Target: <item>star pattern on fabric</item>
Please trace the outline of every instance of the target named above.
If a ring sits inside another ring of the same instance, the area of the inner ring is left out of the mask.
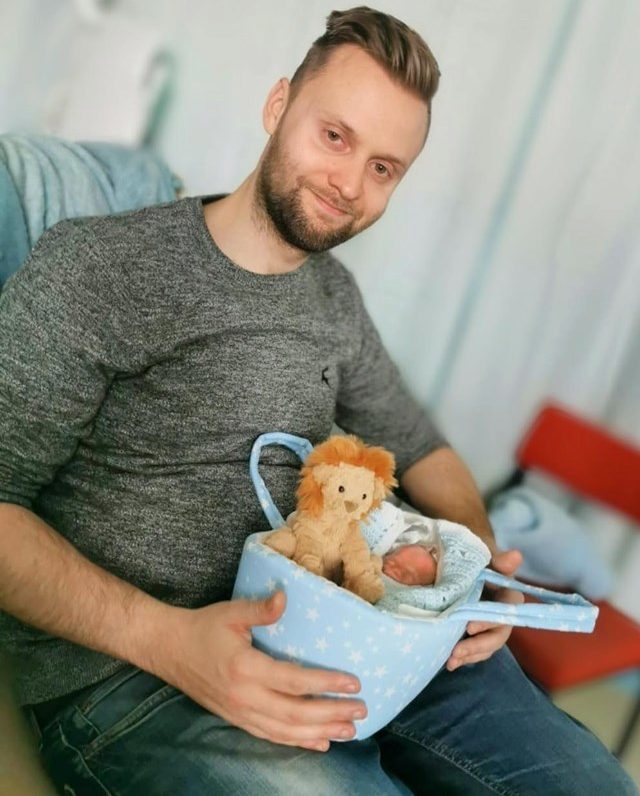
[[[525,604],[526,611],[521,611],[521,606],[499,603],[477,608],[483,584],[479,582],[465,597],[444,615],[428,621],[377,608],[331,582],[308,573],[292,561],[250,538],[246,543],[241,572],[236,583],[237,595],[261,600],[278,589],[283,589],[287,596],[285,611],[278,621],[269,626],[255,626],[252,631],[255,640],[274,657],[308,665],[318,665],[355,674],[362,681],[359,697],[365,701],[369,710],[367,718],[356,722],[359,732],[369,734],[390,721],[421,691],[443,666],[455,644],[463,634],[468,621],[489,621],[502,617],[510,624],[532,625],[564,630],[574,630],[593,622],[594,610],[577,596],[564,595],[562,604],[539,604],[537,613],[532,603]]]

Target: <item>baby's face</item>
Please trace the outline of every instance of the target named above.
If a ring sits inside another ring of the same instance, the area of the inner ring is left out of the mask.
[[[434,583],[436,578],[437,562],[432,550],[427,550],[423,545],[414,544],[401,547],[384,557],[382,570],[384,574],[406,585],[430,585]]]

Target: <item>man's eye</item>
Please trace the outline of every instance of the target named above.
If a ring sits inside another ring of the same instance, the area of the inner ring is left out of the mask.
[[[341,137],[336,131],[332,130],[327,130],[327,138],[328,138],[330,142],[334,143],[340,141]]]
[[[389,175],[389,171],[387,167],[383,164],[381,163],[376,163],[375,166],[376,173],[380,176],[387,176]]]

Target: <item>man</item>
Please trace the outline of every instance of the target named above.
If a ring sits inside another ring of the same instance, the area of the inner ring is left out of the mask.
[[[376,740],[330,746],[329,739],[348,739],[367,707],[356,698],[318,698],[324,691],[355,695],[359,683],[352,677],[273,660],[250,646],[250,626],[275,622],[285,609],[282,592],[263,602],[227,601],[246,534],[267,528],[247,473],[251,442],[263,431],[284,430],[319,442],[333,423],[395,451],[402,488],[419,509],[466,523],[492,547],[494,568],[510,574],[521,561],[517,552],[498,553],[472,476],[405,389],[379,340],[351,275],[326,250],[363,230],[381,217],[392,192],[425,143],[439,73],[433,57],[419,36],[391,17],[363,8],[330,14],[326,36],[318,40],[291,82],[281,78],[267,96],[262,119],[270,138],[257,166],[237,190],[225,197],[197,197],[117,216],[62,222],[44,235],[0,304],[0,472],[1,604],[7,613],[2,633],[21,665],[18,680],[20,702],[32,706],[45,764],[57,786],[77,793],[160,794],[238,793],[381,794],[415,793],[539,793],[636,792],[619,767],[594,736],[557,709],[527,680],[503,646],[509,631],[472,625],[434,682]],[[299,462],[282,449],[265,453],[264,476],[282,513],[292,510]],[[484,662],[451,674],[459,665]]]

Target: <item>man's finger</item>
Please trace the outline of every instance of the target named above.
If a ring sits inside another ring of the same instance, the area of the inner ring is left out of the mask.
[[[336,721],[323,723],[309,724],[300,724],[296,722],[281,720],[257,711],[249,711],[247,715],[247,722],[258,728],[273,742],[289,745],[299,745],[304,742],[325,741],[332,739],[341,739],[348,740],[354,737],[356,730],[353,723]]]
[[[466,632],[470,635],[474,635],[496,627],[498,626],[494,623],[492,624],[490,623],[472,622],[467,625]]]
[[[261,689],[251,704],[255,712],[282,722],[291,727],[334,725],[332,732],[329,737],[340,737],[339,733],[343,728],[352,729],[354,720],[363,719],[367,716],[367,709],[363,700],[330,698],[311,698],[294,696],[267,689]],[[316,737],[311,733],[307,733],[305,737]]]
[[[360,689],[360,683],[355,676],[340,672],[309,668],[303,667],[296,663],[276,660],[266,654],[250,648],[245,655],[244,664],[248,673],[266,687],[282,693],[300,696],[327,693],[357,693]]]
[[[454,661],[451,666],[447,665],[447,670],[452,671],[462,666],[465,666],[471,664],[480,662],[486,660],[491,657],[491,653],[480,653],[458,660]]]
[[[322,752],[328,751],[330,747],[330,742],[327,737],[320,737],[307,739],[299,738],[295,738],[287,734],[286,736],[280,733],[280,728],[272,726],[263,726],[262,717],[256,717],[256,720],[244,722],[236,725],[258,738],[283,745],[300,747],[305,749]]]
[[[466,639],[458,643],[451,654],[451,658],[462,658],[468,655],[472,655],[484,652],[490,653],[496,650],[503,642],[503,637],[507,638],[511,631],[511,626],[500,625],[472,639]]]
[[[257,728],[271,740],[277,743],[308,746],[309,742],[336,739],[347,740],[353,738],[356,732],[355,721],[367,717],[366,707],[362,701],[335,699],[310,699],[299,697],[294,697],[260,687],[254,690],[242,715],[244,727],[250,726]]]
[[[459,666],[468,662],[472,658],[476,660],[485,659],[489,657],[504,645],[512,630],[511,626],[499,625],[492,629],[485,632],[476,638],[472,639],[465,639],[456,646],[447,662],[447,668],[451,671]]]

